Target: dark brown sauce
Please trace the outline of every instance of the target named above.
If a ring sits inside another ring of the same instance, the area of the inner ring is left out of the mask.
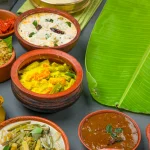
[[[99,114],[92,116],[86,120],[81,128],[81,136],[84,142],[90,150],[97,150],[105,148],[115,148],[127,150],[133,150],[138,141],[138,135],[137,130],[132,122],[126,117],[122,115],[115,113],[101,113],[103,114]],[[122,132],[118,134],[118,137],[122,139],[120,142],[115,142],[110,144],[110,142],[113,138],[112,137],[108,132],[107,134],[106,127],[109,125],[113,126],[112,127],[112,131],[115,131],[116,128],[121,128],[122,130]]]

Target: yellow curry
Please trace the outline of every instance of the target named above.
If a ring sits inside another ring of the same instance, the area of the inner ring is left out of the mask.
[[[61,64],[55,62],[51,62],[48,60],[47,60],[40,61],[36,61],[32,63],[23,69],[19,71],[19,78],[22,85],[29,90],[30,90],[33,92],[41,94],[53,94],[66,90],[71,87],[74,83],[76,79],[76,75],[75,73],[70,66],[65,63]]]

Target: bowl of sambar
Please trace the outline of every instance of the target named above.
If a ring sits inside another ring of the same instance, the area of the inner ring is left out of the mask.
[[[110,110],[101,110],[89,114],[81,121],[78,130],[78,135],[82,143],[87,149],[94,150],[102,149],[107,150],[117,149],[122,150],[122,149],[129,150],[135,150],[138,146],[141,140],[141,133],[139,128],[136,122],[128,116],[125,114],[118,111]]]

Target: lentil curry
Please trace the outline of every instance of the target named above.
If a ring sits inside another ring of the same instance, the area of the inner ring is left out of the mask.
[[[97,114],[86,119],[81,128],[81,137],[83,140],[83,141],[90,150],[96,150],[108,148],[112,148],[126,150],[133,150],[138,141],[138,135],[137,130],[132,122],[126,117],[122,115],[115,113],[100,113],[102,114]]]

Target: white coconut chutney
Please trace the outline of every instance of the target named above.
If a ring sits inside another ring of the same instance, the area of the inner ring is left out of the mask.
[[[77,33],[77,30],[75,26],[71,21],[64,17],[56,14],[50,13],[38,13],[29,16],[22,20],[20,24],[19,23],[18,31],[21,37],[28,42],[33,44],[35,45],[52,47],[59,46],[63,45],[73,40],[75,37]]]

